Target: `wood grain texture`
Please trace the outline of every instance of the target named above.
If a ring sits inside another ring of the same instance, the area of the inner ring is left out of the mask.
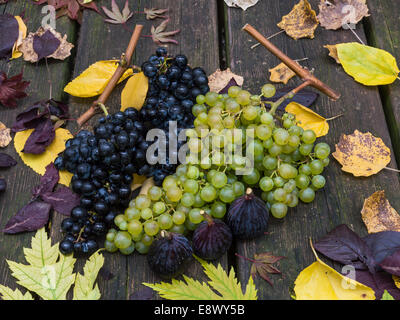
[[[291,209],[283,220],[271,219],[269,227],[269,235],[253,241],[237,242],[236,250],[239,254],[252,257],[254,253],[271,251],[276,255],[287,257],[281,263],[281,269],[285,277],[273,276],[274,287],[261,280],[257,279],[256,283],[260,299],[290,299],[290,290],[299,272],[313,262],[314,258],[309,246],[309,238],[316,240],[339,224],[346,223],[361,235],[367,234],[360,213],[364,199],[377,190],[385,189],[387,197],[395,208],[400,208],[398,175],[384,170],[371,178],[356,178],[349,174],[342,172],[338,163],[332,157],[330,166],[324,172],[327,182],[325,188],[317,193],[315,201],[310,204],[300,204],[296,209]],[[320,140],[328,143],[333,150],[341,134],[350,134],[356,129],[364,132],[369,131],[373,134],[382,138],[390,148],[391,142],[379,94],[376,87],[366,87],[357,83],[343,71],[341,66],[328,56],[328,52],[322,45],[344,42],[357,41],[351,31],[328,31],[318,26],[314,39],[301,39],[296,41],[283,33],[270,40],[292,59],[309,58],[302,65],[314,71],[314,75],[343,95],[337,102],[330,101],[326,96],[320,96],[312,109],[327,118],[344,112],[343,117],[330,122],[330,133]],[[298,1],[294,0],[286,1],[264,0],[245,11],[236,9],[226,8],[227,30],[227,50],[229,54],[229,64],[232,70],[245,78],[244,87],[255,93],[259,92],[261,86],[269,81],[269,70],[280,62],[264,48],[260,46],[253,50],[249,48],[255,41],[240,29],[247,23],[251,23],[258,31],[267,36],[280,31],[276,24],[280,21],[282,16],[287,14]],[[237,265],[242,283],[247,282],[251,265],[246,261],[238,260]],[[293,86],[300,83],[298,78],[294,78],[287,84]],[[358,34],[365,39],[364,32],[361,25],[357,30]],[[314,9],[318,12],[317,1],[310,1]],[[396,167],[394,158],[389,166]]]
[[[6,192],[0,196],[0,228],[2,229],[10,218],[31,199],[31,189],[38,184],[40,176],[22,162],[15,150],[12,141],[9,146],[1,151],[11,155],[18,162],[17,166],[7,170],[0,170],[0,176],[5,178],[8,184]],[[0,70],[5,71],[9,77],[24,71],[23,78],[31,83],[26,91],[28,96],[18,101],[18,107],[14,109],[8,109],[0,105],[0,120],[9,127],[13,125],[16,115],[37,101],[49,99],[49,86],[47,69],[44,60],[35,65],[24,61],[22,57],[16,60],[8,62],[0,60]],[[13,235],[0,234],[0,283],[15,288],[15,281],[12,277],[7,265],[6,258],[19,262],[24,262],[22,247],[30,247],[33,233],[28,233]],[[42,19],[41,8],[30,1],[13,1],[5,5],[0,6],[0,11],[14,15],[25,13],[25,17],[29,17],[26,22],[28,32],[34,32],[39,28]],[[53,87],[53,98],[60,100],[65,97],[62,93],[62,89],[70,76],[70,65],[72,57],[62,61],[49,59],[48,63]],[[57,20],[57,31],[63,34],[67,34],[68,41],[74,42],[76,27],[69,19],[64,17]]]
[[[400,1],[380,0],[382,1],[369,1],[368,6],[370,10],[370,16],[364,19],[364,23],[368,36],[367,36],[369,45],[388,51],[396,58],[398,66],[400,66]],[[380,87],[383,104],[387,120],[391,135],[393,146],[397,161],[400,162],[400,78],[390,85]]]

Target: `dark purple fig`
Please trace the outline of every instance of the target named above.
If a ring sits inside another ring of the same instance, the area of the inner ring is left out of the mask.
[[[160,235],[160,237],[153,242],[150,247],[147,256],[147,260],[151,270],[165,278],[169,278],[174,277],[182,273],[185,265],[192,258],[193,250],[187,238],[181,234],[170,232],[163,230]]]
[[[195,254],[201,258],[207,260],[214,260],[219,258],[228,250],[231,245],[232,241],[232,233],[229,227],[222,221],[217,219],[213,219],[206,213],[202,212],[206,220],[201,223],[195,230],[193,234],[192,241],[193,249]]]
[[[247,188],[246,194],[235,200],[231,205],[227,215],[227,225],[231,228],[233,235],[239,239],[253,239],[265,233],[267,229],[269,214],[264,202],[253,193],[251,188]]]
[[[0,193],[6,190],[6,180],[1,178],[0,179]]]

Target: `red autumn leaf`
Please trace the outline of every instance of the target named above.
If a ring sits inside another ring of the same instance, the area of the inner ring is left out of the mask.
[[[0,72],[0,102],[3,106],[11,108],[17,107],[17,100],[26,97],[27,95],[25,92],[25,90],[30,83],[27,81],[23,81],[23,74],[22,72],[14,77],[8,78],[5,72]]]
[[[175,35],[181,31],[179,29],[174,31],[165,31],[166,28],[169,21],[169,19],[165,19],[160,25],[156,27],[152,26],[151,29],[151,36],[154,42],[158,44],[167,43],[171,43],[178,44],[178,41],[175,40],[168,37]]]

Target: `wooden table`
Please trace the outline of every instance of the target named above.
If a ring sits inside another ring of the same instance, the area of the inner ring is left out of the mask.
[[[233,266],[243,284],[247,283],[251,265],[246,261],[238,259],[234,253],[252,257],[254,253],[269,251],[285,257],[280,266],[284,276],[273,276],[274,287],[264,281],[256,278],[259,299],[289,299],[293,283],[300,271],[313,262],[314,258],[309,246],[308,238],[318,239],[339,224],[346,223],[361,235],[367,234],[360,213],[364,199],[377,190],[384,190],[393,207],[400,211],[399,178],[397,173],[385,170],[369,178],[356,178],[341,171],[338,163],[333,158],[325,173],[327,183],[323,191],[318,192],[313,204],[301,204],[290,212],[281,222],[271,218],[269,234],[254,241],[236,241],[230,252],[219,261],[224,267]],[[250,50],[255,41],[240,28],[248,22],[265,35],[271,35],[280,30],[276,25],[284,14],[289,12],[297,0],[278,1],[272,0],[261,0],[256,6],[244,11],[227,7],[223,1],[175,0],[151,0],[146,1],[129,1],[132,11],[141,11],[145,8],[170,8],[170,30],[181,29],[181,33],[176,37],[180,45],[169,45],[169,53],[185,53],[193,66],[203,66],[209,74],[220,68],[228,67],[245,78],[244,88],[257,92],[262,84],[268,82],[269,70],[280,62],[261,46]],[[353,81],[334,60],[329,57],[323,45],[357,40],[349,30],[331,31],[318,27],[313,40],[308,39],[294,40],[284,34],[275,37],[271,41],[293,59],[307,58],[301,65],[314,70],[315,75],[342,94],[340,99],[334,102],[321,95],[313,107],[319,114],[329,117],[344,113],[342,117],[331,122],[329,135],[320,139],[329,143],[333,150],[342,133],[349,134],[356,129],[380,137],[392,151],[392,160],[389,166],[396,169],[396,159],[400,161],[400,80],[389,86],[377,87],[367,87]],[[119,58],[129,41],[134,25],[142,22],[145,26],[143,34],[150,34],[150,26],[162,20],[146,21],[143,14],[136,14],[124,27],[105,23],[101,16],[90,10],[85,10],[81,26],[65,17],[57,20],[57,31],[68,35],[68,40],[75,45],[72,56],[64,61],[49,61],[53,97],[69,103],[72,115],[75,119],[86,110],[93,100],[74,98],[63,93],[63,87],[92,63],[101,59]],[[128,257],[118,254],[106,254],[105,266],[114,276],[109,281],[99,276],[99,285],[103,299],[127,299],[135,292],[143,288],[142,282],[159,282],[159,278],[148,269],[145,257],[136,253]],[[400,2],[387,0],[368,0],[371,15],[356,26],[356,31],[365,43],[382,48],[394,54],[400,64]],[[39,176],[23,164],[11,144],[5,151],[19,161],[17,166],[0,172],[0,176],[5,177],[8,183],[7,192],[0,196],[0,224],[1,228],[30,198],[31,190],[39,181]],[[17,109],[0,108],[0,120],[9,127],[13,124],[16,115],[32,103],[49,97],[49,87],[45,62],[31,64],[19,59],[10,63],[0,61],[0,70],[4,70],[8,75],[15,75],[23,69],[25,79],[31,81],[28,91],[28,97],[20,101]],[[0,234],[0,283],[15,288],[15,282],[6,264],[6,259],[23,261],[23,247],[29,246],[33,233],[14,235]],[[29,31],[36,31],[42,19],[41,8],[30,1],[17,0],[0,6],[0,13],[20,14],[24,12]],[[134,63],[139,66],[158,46],[149,39],[144,37],[139,43],[134,55]],[[61,216],[54,212],[48,228],[53,241],[59,241]],[[122,86],[117,86],[107,104],[112,111],[118,111]],[[203,281],[204,277],[198,263],[193,263],[187,274]],[[103,5],[111,6],[109,0],[95,0],[99,8]],[[318,12],[317,0],[311,0],[312,7]],[[68,127],[74,133],[77,128],[71,121]],[[291,79],[289,85],[299,84],[299,79]],[[125,1],[119,0],[121,6]]]

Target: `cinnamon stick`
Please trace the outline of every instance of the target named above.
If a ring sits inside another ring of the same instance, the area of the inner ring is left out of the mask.
[[[103,92],[96,101],[94,101],[90,108],[83,114],[77,119],[78,125],[81,126],[85,124],[89,120],[97,113],[99,109],[98,107],[99,103],[104,105],[113,90],[121,77],[125,72],[128,68],[131,62],[133,54],[140,36],[141,32],[143,28],[143,25],[136,25],[131,37],[129,44],[125,53],[121,57],[120,63],[118,67]]]
[[[304,86],[310,85],[315,88],[322,92],[334,100],[340,99],[340,94],[335,91],[323,82],[310,73],[309,70],[302,67],[290,58],[274,45],[254,28],[250,25],[246,24],[242,29],[248,33],[253,37],[267,49],[284,63],[294,72],[300,77],[304,80]]]

